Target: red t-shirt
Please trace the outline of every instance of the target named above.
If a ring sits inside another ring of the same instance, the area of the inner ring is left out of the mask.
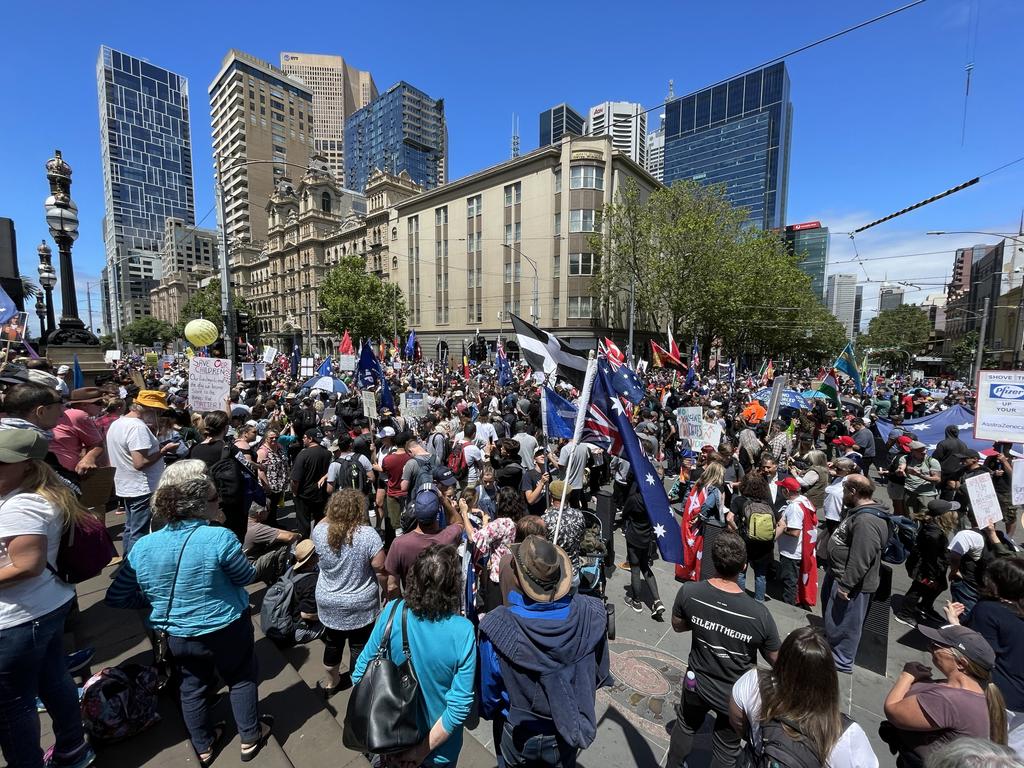
[[[398,498],[406,496],[401,489],[401,483],[404,465],[412,458],[408,453],[402,452],[394,452],[384,458],[381,465],[387,476],[386,489],[387,496],[394,498]]]
[[[914,400],[911,395],[907,395],[902,398],[902,403],[904,411],[906,416],[912,416],[914,411]]]

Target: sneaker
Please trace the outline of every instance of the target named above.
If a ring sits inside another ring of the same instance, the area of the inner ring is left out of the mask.
[[[67,655],[66,660],[68,671],[72,675],[88,666],[95,654],[95,648],[87,647]]]
[[[895,621],[909,627],[916,627],[919,618],[916,615],[899,612],[894,612],[894,617]]]
[[[632,610],[639,613],[643,611],[643,607],[641,603],[627,596],[624,599],[624,601],[628,607],[632,608]]]
[[[85,744],[74,756],[66,758],[58,758],[53,754],[52,749],[46,755],[44,764],[45,768],[87,768],[95,762],[96,758],[96,754],[90,745]]]
[[[652,608],[651,615],[653,619],[660,621],[666,609],[660,600],[656,600]]]

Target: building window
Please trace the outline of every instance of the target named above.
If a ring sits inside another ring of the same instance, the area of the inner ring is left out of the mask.
[[[556,253],[553,257],[553,278],[556,279],[560,277],[560,255]]]
[[[601,222],[601,212],[590,209],[574,209],[570,211],[569,233],[588,232],[596,232],[600,230]]]
[[[577,189],[586,188],[590,189],[603,190],[604,174],[604,168],[600,166],[588,165],[576,165],[571,168],[570,189]]]
[[[331,197],[328,191],[324,191],[321,196],[321,211],[329,213],[331,212]]]
[[[560,318],[560,296],[554,296],[552,303],[552,309],[553,313],[552,318],[554,323],[557,324]]]
[[[570,296],[568,299],[568,318],[573,319],[590,319],[592,316],[592,308],[593,296]]]
[[[596,273],[599,263],[599,256],[592,253],[571,253],[569,256],[569,276],[590,275]]]
[[[554,181],[554,193],[557,194],[561,192],[561,170],[562,169],[558,168],[553,171]]]
[[[512,266],[511,262],[504,263],[504,282],[507,284],[512,282]]]
[[[556,236],[560,236],[561,232],[561,213],[558,212],[554,214],[553,234]]]
[[[504,239],[503,241],[505,245],[511,245],[513,242],[513,224],[504,224]]]
[[[513,232],[513,242],[521,242],[521,222],[515,222]]]
[[[504,203],[505,207],[509,207],[515,204],[521,204],[521,181],[513,184],[504,186]]]
[[[435,225],[440,226],[448,223],[448,212],[447,207],[443,207],[435,210]]]
[[[467,199],[467,218],[471,218],[482,214],[482,200],[480,194]]]

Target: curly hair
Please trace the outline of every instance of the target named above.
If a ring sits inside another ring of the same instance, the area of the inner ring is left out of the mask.
[[[215,487],[207,476],[197,476],[172,484],[158,486],[152,497],[152,506],[153,514],[169,523],[192,519],[207,519],[207,507],[211,493],[216,493]]]
[[[355,529],[365,522],[366,512],[366,498],[358,489],[348,488],[332,494],[326,507],[325,514],[325,519],[328,524],[327,538],[329,547],[333,550],[338,551],[344,546],[351,546]]]
[[[427,621],[437,621],[459,613],[461,606],[461,595],[462,589],[460,567],[457,550],[454,546],[433,544],[421,552],[414,562],[407,576],[404,594],[407,605],[418,618]]]
[[[496,515],[500,518],[504,517],[516,522],[528,513],[523,493],[510,487],[501,487],[498,493],[496,504]]]

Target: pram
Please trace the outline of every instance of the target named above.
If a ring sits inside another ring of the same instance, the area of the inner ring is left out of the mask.
[[[607,633],[610,640],[615,640],[615,606],[608,602],[606,592],[607,579],[604,568],[604,561],[607,550],[605,542],[607,533],[604,529],[600,518],[592,512],[583,509],[584,531],[580,546],[579,594],[598,598],[604,603],[608,619],[608,628]]]

